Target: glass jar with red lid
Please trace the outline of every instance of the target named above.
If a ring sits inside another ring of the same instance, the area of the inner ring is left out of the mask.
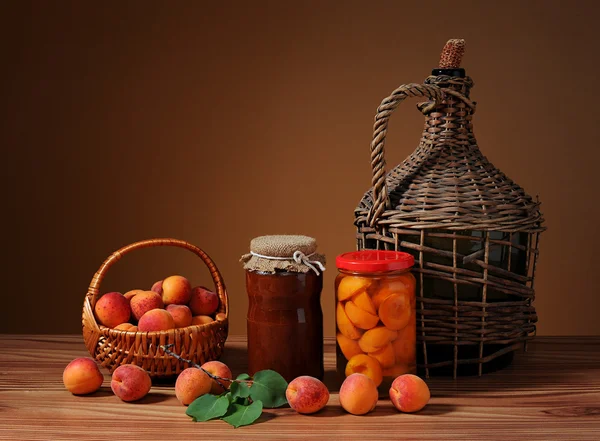
[[[338,256],[336,262],[339,273],[335,281],[336,309],[337,371],[342,379],[354,373],[361,373],[370,377],[381,390],[385,390],[397,376],[408,373],[416,374],[416,315],[415,278],[411,272],[414,262],[413,256],[403,252],[379,250],[365,250],[346,253]]]

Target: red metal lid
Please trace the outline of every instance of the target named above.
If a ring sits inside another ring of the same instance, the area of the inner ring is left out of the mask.
[[[360,272],[377,272],[401,270],[411,268],[414,264],[414,257],[407,253],[403,252],[380,250],[363,250],[359,251],[350,252],[339,255],[336,259],[336,265],[338,269]]]

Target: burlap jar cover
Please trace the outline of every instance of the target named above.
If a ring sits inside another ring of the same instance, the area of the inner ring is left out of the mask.
[[[251,240],[250,247],[250,253],[243,255],[240,261],[244,263],[245,270],[274,274],[278,271],[284,271],[304,273],[312,270],[319,276],[325,269],[325,256],[316,252],[317,248],[317,243],[315,239],[311,237],[300,235],[270,235],[257,237]]]

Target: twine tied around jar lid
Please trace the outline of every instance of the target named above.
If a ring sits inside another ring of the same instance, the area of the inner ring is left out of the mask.
[[[316,252],[317,244],[315,239],[307,236],[297,235],[270,235],[268,236],[262,236],[252,239],[250,246],[250,253],[243,255],[240,261],[244,263],[244,269],[251,271],[274,273],[278,270],[283,271],[306,273],[312,270],[318,277],[325,268],[325,256]]]

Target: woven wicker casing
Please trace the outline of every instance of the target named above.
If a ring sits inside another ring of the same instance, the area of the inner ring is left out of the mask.
[[[131,244],[120,249],[108,257],[93,277],[84,301],[82,320],[84,342],[89,352],[98,362],[112,373],[119,366],[125,364],[135,364],[143,368],[153,377],[167,377],[176,375],[189,366],[184,362],[165,354],[158,346],[174,344],[170,349],[184,358],[198,364],[217,359],[221,356],[228,333],[228,298],[222,276],[211,258],[199,248],[184,241],[173,239],[152,239]],[[218,312],[225,314],[225,319],[207,324],[154,332],[132,332],[110,329],[97,323],[93,312],[96,302],[99,298],[100,285],[108,269],[124,255],[137,249],[156,246],[172,246],[184,248],[197,255],[207,266],[213,279],[220,302]]]
[[[418,300],[417,335],[420,364],[428,377],[437,368],[451,369],[455,378],[460,365],[478,365],[476,370],[480,376],[484,364],[524,346],[535,333],[536,314],[532,302],[534,298],[534,274],[538,250],[539,233],[544,230],[538,202],[491,164],[480,152],[472,128],[471,118],[476,106],[469,97],[473,81],[468,77],[440,75],[428,77],[424,84],[409,84],[401,86],[382,102],[377,111],[371,148],[372,188],[364,196],[355,212],[358,249],[390,249],[406,251],[414,255]],[[426,117],[425,126],[419,146],[407,159],[388,174],[385,170],[384,147],[388,121],[392,113],[406,97],[423,97],[429,100],[416,106]]]

